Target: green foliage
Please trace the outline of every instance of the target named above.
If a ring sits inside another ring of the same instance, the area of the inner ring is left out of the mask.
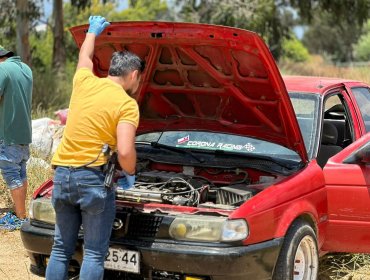
[[[118,4],[114,1],[108,1],[92,0],[90,1],[79,1],[80,7],[78,8],[66,2],[64,6],[65,38],[65,43],[67,58],[67,65],[64,73],[59,74],[58,76],[54,73],[52,63],[53,36],[51,28],[48,25],[45,31],[37,32],[32,33],[30,39],[32,50],[32,59],[34,79],[33,102],[33,107],[36,112],[45,111],[49,112],[61,108],[67,107],[69,101],[72,88],[72,81],[75,70],[78,57],[78,50],[68,29],[74,25],[88,24],[88,19],[90,15],[100,15],[104,16],[111,21],[136,20],[154,20],[163,16],[167,11],[167,6],[165,1],[156,0],[152,1],[146,0],[139,0],[132,3],[128,10],[117,11]]]
[[[88,24],[88,19],[90,15],[99,15],[104,16],[107,20],[112,21],[147,20],[155,20],[161,18],[166,15],[167,11],[168,11],[166,1],[162,0],[138,0],[131,3],[128,9],[121,11],[117,11],[118,4],[114,1],[104,4],[99,0],[91,0],[91,5],[81,10],[80,10],[68,3],[65,4],[64,9],[64,20],[66,23],[65,28],[67,32],[70,27],[78,25]],[[77,61],[78,57],[78,50],[69,31],[65,38],[66,42],[67,58],[68,61]]]
[[[357,24],[361,26],[369,18],[370,14],[370,0],[341,0],[337,1],[329,0],[294,0],[284,1],[281,2],[289,2],[293,8],[297,8],[299,15],[303,22],[310,24],[314,17],[317,12],[325,12],[331,14],[341,21],[346,21],[349,23],[353,23]]]
[[[366,34],[366,35],[361,36],[358,42],[355,46],[354,48],[355,58],[358,61],[369,61],[370,59],[370,34]]]
[[[248,1],[240,0],[177,0],[176,4],[181,7],[180,12],[180,19],[187,21],[218,24],[243,28],[257,32],[264,38],[275,58],[278,59],[282,53],[284,38],[289,38],[292,26],[300,22],[308,27],[305,43],[310,52],[329,56],[335,61],[353,61],[353,45],[359,37],[363,23],[370,17],[370,0],[343,0],[339,1],[323,0],[309,0],[305,1],[293,0],[252,0]],[[297,19],[295,14],[300,15]]]
[[[294,36],[290,37],[292,38],[285,38],[283,39],[282,48],[283,49],[282,54],[282,58],[290,60],[294,62],[303,62],[307,61],[309,57],[309,53],[307,49],[304,46],[301,41],[300,41]]]
[[[130,1],[129,8],[120,12],[113,13],[111,18],[108,18],[113,21],[131,21],[146,20],[144,21],[160,20],[166,18],[168,15],[168,10],[166,1],[162,0],[137,0],[135,1]]]
[[[282,39],[290,34],[290,28],[293,24],[293,18],[292,11],[283,7],[278,7],[277,2],[273,0],[253,0],[249,1],[237,0],[195,0],[191,1],[183,0],[177,0],[176,4],[181,7],[180,16],[180,20],[194,22],[209,23],[236,27],[251,30],[261,35],[270,47],[270,50],[277,59],[280,57],[282,48]]]
[[[46,68],[50,67],[52,59],[53,43],[53,36],[51,31],[49,27],[45,31],[33,33],[30,37],[30,43],[32,51],[32,66],[36,68],[40,71],[46,71]]]
[[[33,109],[42,110],[52,110],[67,107],[71,91],[71,84],[72,78],[70,77],[73,72],[69,70],[66,71],[66,75],[56,76],[52,68],[49,66],[44,69],[39,70],[37,67],[33,69],[34,82],[33,93]]]
[[[1,33],[0,40],[0,44],[10,49],[15,50],[16,48],[16,15],[17,17],[16,1],[12,0],[0,0],[0,35]],[[30,22],[33,22],[38,19],[41,15],[41,10],[42,0],[22,0],[28,2],[28,11],[26,16],[29,18]],[[28,28],[32,31],[36,25],[32,24]]]
[[[328,57],[333,61],[338,62],[346,62],[353,61],[354,57],[353,46],[357,41],[361,33],[362,27],[370,16],[370,0],[343,0],[339,1],[323,0],[309,0],[305,1],[293,0],[289,0],[293,7],[297,8],[302,23],[308,27],[304,37],[304,43],[311,53],[319,54]]]
[[[358,41],[355,45],[354,47],[354,51],[355,59],[359,61],[369,61],[370,59],[370,20],[369,20],[366,25],[363,32]]]
[[[340,62],[344,62],[353,61],[353,46],[357,41],[361,33],[362,26],[355,21],[349,22],[346,20],[339,20],[337,15],[323,11],[317,11],[313,18],[311,24],[304,35],[303,42],[308,49],[310,53],[319,54],[328,57],[333,61]]]

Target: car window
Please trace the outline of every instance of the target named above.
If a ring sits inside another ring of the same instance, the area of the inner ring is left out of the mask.
[[[300,128],[307,152],[308,152],[309,158],[312,158],[317,141],[318,129],[318,118],[320,110],[319,108],[320,104],[320,96],[317,94],[309,93],[289,92],[290,97]]]
[[[300,159],[297,153],[280,145],[257,139],[234,135],[201,131],[167,131],[165,132],[156,132],[139,135],[135,138],[137,142],[158,142],[162,144],[183,148],[187,148],[203,150],[222,150],[241,153],[270,154],[272,156],[279,156],[291,159]],[[312,93],[308,93],[290,92],[289,94],[295,111],[309,157],[312,157],[317,137],[318,119],[318,115],[320,103],[320,96]]]
[[[360,109],[361,114],[365,124],[366,132],[370,132],[370,92],[368,88],[362,87],[357,87],[351,89],[354,95],[358,105]]]

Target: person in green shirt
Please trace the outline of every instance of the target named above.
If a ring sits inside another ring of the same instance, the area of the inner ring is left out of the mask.
[[[28,185],[26,171],[26,163],[29,158],[29,145],[32,141],[31,110],[33,79],[32,72],[29,66],[22,62],[20,56],[15,56],[13,52],[7,50],[0,46],[0,169],[4,180],[10,191],[15,208],[15,216],[11,211],[0,219],[0,226],[7,225],[9,229],[14,229],[19,228],[21,223],[26,217],[25,203]]]

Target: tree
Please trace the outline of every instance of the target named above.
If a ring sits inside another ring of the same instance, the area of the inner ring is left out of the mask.
[[[298,0],[284,0],[287,2],[298,11],[300,18],[307,23],[310,23],[311,21],[318,12],[323,11],[333,15],[340,21],[355,22],[361,26],[366,22],[370,15],[370,0],[341,0],[337,1],[327,0],[304,0],[306,1]]]
[[[120,12],[113,13],[110,20],[115,21],[125,21],[146,20],[148,21],[153,20],[170,20],[169,11],[165,0],[130,0],[128,9],[126,9]]]
[[[129,2],[129,7],[121,11],[117,11],[117,3],[114,1],[106,1],[105,5],[101,0],[91,0],[91,5],[80,10],[76,7],[68,3],[64,7],[65,12],[64,17],[66,24],[66,28],[68,28],[76,25],[87,24],[87,21],[90,15],[100,15],[105,17],[109,21],[121,21],[144,20],[154,20],[165,19],[168,14],[168,8],[165,0],[138,0]],[[67,36],[66,46],[67,50],[67,58],[71,61],[76,60],[78,52],[74,42],[72,40],[71,36]]]
[[[56,72],[60,72],[65,69],[66,58],[66,54],[64,40],[64,32],[63,9],[63,0],[54,0],[53,5],[53,33],[54,37],[53,44],[53,57],[52,62]]]
[[[304,35],[303,42],[310,52],[325,56],[333,61],[346,62],[354,60],[353,46],[357,41],[361,33],[362,27],[357,21],[349,22],[346,20],[338,20],[337,16],[331,13],[325,11],[321,11],[316,14],[311,21],[311,23]]]
[[[217,24],[236,27],[250,30],[259,33],[265,40],[269,46],[271,51],[276,59],[280,58],[282,47],[282,38],[289,36],[291,27],[294,21],[292,11],[278,1],[272,0],[207,0],[177,0],[176,4],[181,7],[178,19],[186,21]]]
[[[29,39],[29,27],[28,29],[29,24],[28,13],[29,15],[28,8],[28,2],[23,0],[16,0],[16,8],[17,12],[16,17],[16,26],[17,42],[16,46],[17,52],[22,58],[24,62],[30,65],[31,63],[31,57]]]
[[[31,64],[31,56],[29,40],[29,32],[33,27],[34,20],[40,16],[40,9],[39,5],[41,0],[18,0],[14,1],[8,0],[0,0],[0,26],[5,36],[0,37],[0,43],[10,49],[16,49],[17,54],[20,55],[25,63]]]
[[[303,42],[312,53],[325,54],[335,61],[347,62],[354,60],[354,53],[353,48],[361,33],[364,24],[370,16],[370,0],[343,0],[339,1],[323,0],[310,0],[304,1],[294,0],[290,0],[290,4],[297,9],[301,20],[301,23],[307,25],[308,29],[305,34]]]

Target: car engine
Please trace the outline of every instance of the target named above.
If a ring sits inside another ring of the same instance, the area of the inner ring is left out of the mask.
[[[133,188],[126,190],[117,188],[117,199],[122,200],[143,203],[155,203],[199,207],[216,208],[233,209],[252,197],[257,191],[249,186],[247,183],[236,183],[225,186],[216,186],[206,178],[198,176],[186,175],[181,173],[162,171],[145,171],[137,174],[137,178]]]

